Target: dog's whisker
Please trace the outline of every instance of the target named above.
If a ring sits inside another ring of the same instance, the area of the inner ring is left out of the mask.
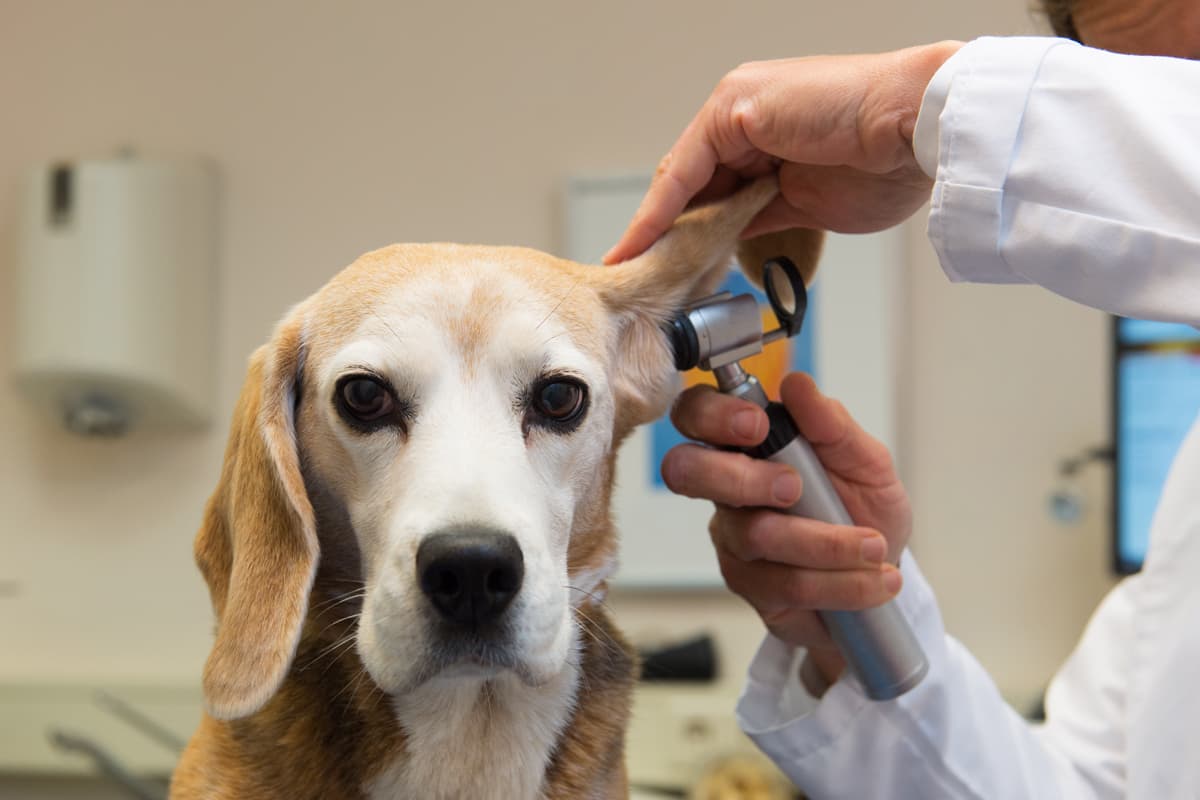
[[[329,623],[316,634],[316,638],[319,638],[329,629],[353,619],[361,618],[361,611],[356,611],[342,618]]]
[[[590,633],[597,642],[603,646],[610,647],[620,650],[622,646],[616,639],[601,626],[589,617],[580,609],[576,607],[576,611],[580,619],[586,621],[586,625],[585,629]]]
[[[569,296],[582,280],[582,274],[575,281],[568,289],[563,296],[553,308],[538,324],[534,329],[537,330],[556,313]]]
[[[324,648],[305,665],[302,669],[307,669],[315,665],[327,657],[333,656],[321,674],[324,675],[341,654],[347,649],[347,645],[355,643],[357,638],[357,629],[338,639]]]
[[[339,600],[348,597],[361,596],[366,593],[365,587],[349,591],[341,591],[333,593],[327,598],[325,602],[330,602]]]
[[[583,617],[577,620],[581,630],[590,636],[594,641],[603,646],[607,646],[615,644],[611,637],[594,621],[589,618]]]
[[[357,642],[357,636],[353,634],[344,638],[340,643],[337,652],[328,654],[332,656],[321,673],[322,677],[327,674],[329,670],[338,660],[343,655],[350,650]]]
[[[565,585],[564,588],[581,594],[591,599],[598,607],[607,611],[611,612],[612,610],[606,601],[604,596],[598,594],[594,591],[590,591],[571,585]]]
[[[586,335],[590,334],[589,329],[582,325],[574,324],[567,324],[564,330],[549,337],[542,342],[543,346],[547,344],[555,339],[568,334],[577,333]]]
[[[386,697],[386,693],[380,685],[372,679],[370,692],[364,702],[364,710],[371,711],[375,710]]]
[[[594,641],[603,644],[599,638],[598,634],[593,630],[589,621],[585,619],[578,619],[577,624],[578,628],[582,634]]]
[[[360,584],[356,588],[348,589],[339,589],[332,592],[328,595],[328,599],[338,599],[348,597],[361,597],[367,595],[367,588]]]
[[[316,655],[311,657],[302,665],[298,667],[298,672],[303,672],[318,664],[328,655],[331,648],[335,645],[341,644],[345,640],[340,640]],[[329,663],[333,663],[334,659]],[[325,668],[327,672],[328,667]]]
[[[350,692],[351,698],[357,697],[358,693],[362,688],[364,680],[369,678],[366,669],[360,669],[353,681],[353,686]]]
[[[567,330],[553,335],[542,341],[542,346],[544,346],[550,342],[556,339],[569,334],[571,331]]]
[[[365,597],[366,591],[367,590],[363,589],[358,591],[347,594],[339,595],[325,600],[315,605],[310,609],[312,613],[328,610],[347,602]]]
[[[323,602],[313,606],[312,610],[323,610],[331,608],[353,600],[361,600],[367,596],[365,591],[355,591],[355,593],[344,595],[339,595]]]
[[[343,593],[333,597],[315,607],[313,609],[323,608],[340,604],[352,600],[358,600],[366,597],[366,589],[347,593]]]
[[[354,679],[345,681],[342,687],[330,700],[331,705],[335,704],[338,699],[350,689],[350,696],[348,699],[352,702],[354,697],[354,693],[352,687],[356,685],[358,679],[356,675]]]
[[[404,341],[398,333],[382,315],[375,308],[369,308],[369,313],[374,317],[399,341]]]
[[[346,681],[344,686],[332,697],[331,704],[348,691],[349,695],[347,699],[350,704],[354,705],[354,701],[365,680],[374,683],[366,669],[360,667],[352,680]]]

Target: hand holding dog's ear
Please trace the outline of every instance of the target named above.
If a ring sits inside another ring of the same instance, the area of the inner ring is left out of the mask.
[[[691,210],[674,220],[670,231],[639,257],[609,269],[588,271],[589,279],[620,323],[616,348],[621,353],[613,377],[626,416],[618,426],[618,441],[630,427],[660,417],[677,390],[676,372],[660,326],[688,303],[711,294],[724,279],[736,254],[750,280],[761,285],[763,260],[769,257],[787,256],[795,263],[808,283],[815,272],[824,234],[817,230],[797,229],[739,242],[738,232],[778,195],[778,185],[768,176],[717,202]]]
[[[749,236],[796,227],[848,232],[869,232],[888,228],[910,217],[928,198],[932,180],[921,171],[912,149],[912,134],[925,89],[936,70],[962,45],[955,41],[875,55],[829,56],[751,63],[728,73],[659,165],[649,192],[621,240],[604,259],[610,264],[638,255],[661,236],[693,199],[708,201],[726,195],[747,179],[778,172],[782,193],[754,218],[742,235]]]

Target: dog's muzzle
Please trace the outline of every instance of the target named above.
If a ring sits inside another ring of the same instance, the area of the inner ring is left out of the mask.
[[[524,575],[523,553],[515,538],[509,534],[484,528],[460,528],[428,535],[417,549],[416,564],[419,587],[443,621],[455,627],[473,632],[483,632],[497,625],[521,588]]]

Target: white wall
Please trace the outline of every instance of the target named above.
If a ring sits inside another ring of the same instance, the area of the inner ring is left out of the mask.
[[[126,144],[150,152],[206,154],[220,166],[223,182],[217,425],[208,434],[82,442],[44,422],[3,384],[0,403],[0,581],[17,581],[16,596],[0,596],[0,681],[194,681],[205,654],[210,621],[206,595],[191,562],[190,543],[204,500],[215,482],[228,417],[248,354],[282,312],[363,251],[391,241],[438,239],[521,244],[555,250],[559,188],[570,173],[651,168],[724,72],[744,60],[817,52],[878,50],[946,37],[1028,31],[1033,25],[1019,0],[996,3],[637,2],[383,3],[289,3],[1,0],[0,20],[0,254],[12,253],[16,179],[23,169],[49,159],[103,153]],[[1033,290],[950,288],[921,237],[911,240],[908,376],[899,420],[923,563],[942,596],[948,622],[1016,692],[1039,685],[1062,656],[1106,583],[1103,522],[1098,516],[1070,535],[1053,529],[1040,509],[1055,458],[1104,435],[1103,321]],[[739,672],[758,636],[756,620],[731,598],[628,595],[612,600],[630,631],[669,635],[713,625],[720,630],[733,672]],[[0,257],[0,298],[11,298],[11,259]],[[0,374],[12,359],[2,348]]]
[[[1109,318],[1030,287],[951,286],[933,267],[923,240],[915,246],[910,288],[910,377],[902,427],[905,474],[915,508],[915,545],[923,568],[938,591],[946,623],[989,668],[1010,697],[1025,697],[1036,691],[1069,652],[1091,611],[1114,581],[1110,571],[1107,468],[1092,467],[1081,475],[1080,485],[1090,499],[1086,516],[1077,527],[1054,524],[1045,510],[1059,461],[1107,440],[1109,405]]]

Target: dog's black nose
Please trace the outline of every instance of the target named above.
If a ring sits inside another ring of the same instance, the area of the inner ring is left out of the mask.
[[[524,573],[522,551],[514,538],[506,533],[483,530],[467,529],[431,534],[419,546],[416,559],[418,577],[421,589],[444,618],[462,625],[481,626],[495,621],[509,605],[521,587]]]

